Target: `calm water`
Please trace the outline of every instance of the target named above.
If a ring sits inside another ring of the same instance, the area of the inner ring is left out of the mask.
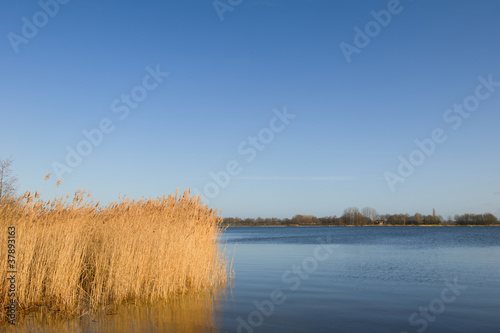
[[[59,327],[58,331],[86,332],[358,332],[500,332],[500,227],[440,227],[436,228],[416,227],[306,227],[302,228],[244,227],[231,227],[224,234],[220,242],[226,242],[229,255],[234,258],[233,268],[235,275],[233,286],[212,295],[200,295],[149,308],[122,308],[117,315],[98,318],[93,321],[71,321]],[[36,331],[40,326],[35,324],[30,331]]]

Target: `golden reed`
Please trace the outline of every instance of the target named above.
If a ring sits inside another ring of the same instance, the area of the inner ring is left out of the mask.
[[[0,202],[0,282],[0,322],[7,322],[7,308],[11,301],[8,296],[7,265],[7,227],[15,226],[16,233],[16,297],[18,304],[17,314],[26,313],[40,308],[67,316],[80,315],[96,310],[100,307],[132,300],[149,302],[188,292],[207,291],[228,282],[228,264],[216,239],[222,231],[220,227],[221,219],[217,212],[202,204],[199,197],[191,196],[188,189],[181,195],[177,194],[151,199],[134,200],[124,197],[102,208],[91,200],[90,193],[79,189],[72,199],[67,196],[48,201],[39,200],[39,195],[28,192],[16,201],[5,197]]]

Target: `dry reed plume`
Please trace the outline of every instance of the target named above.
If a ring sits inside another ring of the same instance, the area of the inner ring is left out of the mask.
[[[57,198],[51,201],[44,201],[29,192],[15,201],[4,198],[0,202],[0,222],[2,234],[0,238],[0,288],[1,321],[6,322],[6,307],[9,303],[7,276],[7,228],[14,225],[16,229],[16,297],[18,304],[18,318],[20,312],[28,312],[41,307],[49,311],[70,315],[81,315],[105,305],[118,304],[126,300],[152,301],[159,299],[167,299],[173,295],[194,291],[208,290],[227,282],[227,263],[217,241],[221,220],[216,211],[202,204],[199,197],[191,196],[188,190],[182,195],[175,194],[154,199],[132,200],[124,197],[102,208],[90,199],[90,195],[82,190],[76,192],[73,198]]]

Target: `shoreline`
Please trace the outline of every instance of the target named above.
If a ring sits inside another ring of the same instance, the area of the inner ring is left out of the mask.
[[[500,227],[500,224],[495,224],[491,225],[224,225],[221,227],[280,227]]]

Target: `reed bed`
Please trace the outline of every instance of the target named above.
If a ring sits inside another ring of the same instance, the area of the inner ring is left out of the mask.
[[[17,313],[24,313],[39,309],[64,316],[80,316],[106,306],[116,305],[129,300],[150,302],[189,292],[207,291],[228,282],[228,266],[224,254],[217,241],[222,220],[215,211],[202,204],[199,197],[191,196],[188,189],[181,195],[177,194],[151,199],[134,200],[124,197],[103,207],[92,201],[90,194],[81,189],[71,197],[59,198],[49,201],[40,200],[38,194],[27,193],[17,200],[4,198],[0,202],[0,222],[2,234],[0,238],[0,288],[1,321],[7,321],[6,308],[9,304],[7,274],[7,228],[13,225],[16,229],[16,287]]]

